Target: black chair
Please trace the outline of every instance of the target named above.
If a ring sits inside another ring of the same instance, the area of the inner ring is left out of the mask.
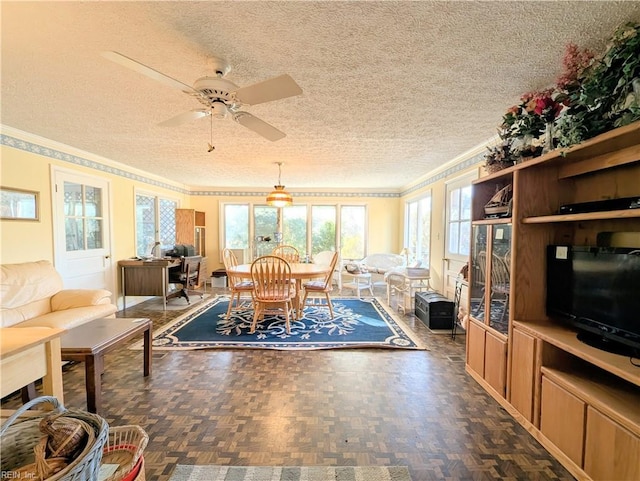
[[[181,288],[175,290],[167,295],[167,300],[176,297],[183,297],[190,303],[189,295],[198,295],[203,299],[203,293],[193,289],[198,283],[201,260],[202,256],[186,256],[181,258],[181,266],[169,270],[169,284],[180,284]]]

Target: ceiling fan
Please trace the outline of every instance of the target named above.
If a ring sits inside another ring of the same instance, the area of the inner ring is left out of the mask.
[[[114,51],[107,51],[102,53],[103,57],[183,92],[196,98],[205,107],[185,112],[160,123],[163,126],[175,126],[190,121],[209,116],[222,119],[229,116],[238,123],[271,141],[277,141],[286,135],[271,125],[247,112],[239,109],[245,106],[254,105],[299,95],[303,91],[289,75],[285,74],[245,87],[240,88],[232,82],[223,77],[232,69],[224,59],[212,58],[212,65],[216,76],[205,76],[197,79],[192,87],[124,55]]]

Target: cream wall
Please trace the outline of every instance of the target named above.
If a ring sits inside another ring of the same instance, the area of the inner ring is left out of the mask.
[[[52,213],[51,167],[54,166],[105,179],[110,182],[112,223],[111,227],[112,279],[120,279],[115,273],[118,260],[135,255],[135,189],[142,189],[146,192],[154,192],[160,195],[178,198],[183,206],[188,206],[188,196],[182,193],[110,173],[4,145],[0,149],[0,177],[2,186],[30,190],[39,192],[39,202],[40,220],[36,222],[0,220],[0,263],[16,263],[43,259],[54,262],[54,250]]]
[[[51,167],[55,166],[108,180],[110,184],[112,223],[111,227],[112,249],[112,279],[120,280],[117,271],[117,260],[135,256],[135,193],[137,189],[145,192],[178,199],[181,207],[204,211],[206,220],[206,245],[208,260],[207,270],[213,270],[221,267],[219,237],[219,212],[221,202],[236,202],[263,203],[264,197],[217,194],[191,195],[179,184],[173,184],[175,189],[165,188],[135,178],[149,178],[161,185],[173,182],[169,179],[153,178],[148,174],[135,171],[121,164],[98,158],[89,167],[57,158],[52,151],[60,152],[85,159],[93,157],[89,153],[76,151],[71,147],[61,145],[25,134],[32,148],[26,150],[5,145],[0,145],[0,178],[3,186],[35,191],[39,192],[40,220],[36,222],[22,221],[0,221],[0,263],[14,263],[44,259],[54,262],[54,250],[52,216]],[[401,219],[397,215],[400,203],[400,196],[394,196],[365,193],[361,196],[354,196],[352,192],[343,196],[338,193],[327,195],[308,193],[303,194],[292,191],[297,203],[350,204],[366,205],[368,210],[368,227],[369,242],[366,252],[399,252],[401,248]],[[114,287],[115,293],[120,291],[119,285]],[[104,165],[113,166],[105,170]]]
[[[40,193],[40,218],[39,222],[17,221],[0,221],[0,263],[22,262],[41,259],[54,260],[50,169],[55,166],[105,178],[110,182],[112,218],[112,241],[113,279],[118,279],[116,272],[117,260],[135,255],[135,189],[179,200],[180,207],[204,211],[206,220],[206,246],[208,261],[207,270],[213,270],[222,267],[220,256],[219,214],[221,202],[263,203],[263,198],[253,195],[242,196],[203,192],[189,194],[186,188],[167,179],[155,178],[143,172],[138,172],[123,165],[103,159],[94,162],[92,168],[38,153],[39,145],[30,152],[2,144],[0,148],[0,179],[3,186],[36,191]],[[445,291],[447,264],[445,257],[445,202],[446,182],[469,172],[478,172],[479,158],[468,155],[461,160],[456,159],[449,168],[434,176],[418,182],[405,193],[397,196],[363,192],[359,196],[350,191],[347,195],[292,191],[295,203],[352,204],[366,205],[368,210],[368,238],[367,253],[386,252],[400,253],[404,244],[404,203],[431,190],[432,201],[431,268],[432,287],[441,292]],[[56,149],[79,155],[72,147],[56,145]],[[96,162],[116,166],[112,169],[96,168]],[[40,144],[51,142],[40,138]]]
[[[368,212],[368,253],[381,252],[400,252],[402,248],[400,237],[402,218],[397,216],[401,202],[399,197],[376,197],[364,195],[360,197],[348,196],[333,196],[329,197],[318,195],[296,195],[296,191],[288,190],[293,194],[295,204],[318,204],[331,205],[335,204],[348,205],[366,205]],[[241,203],[264,204],[264,197],[250,196],[192,195],[190,201],[190,208],[204,212],[206,225],[206,238],[207,268],[213,270],[222,267],[220,252],[224,247],[220,245],[219,219],[221,203]]]

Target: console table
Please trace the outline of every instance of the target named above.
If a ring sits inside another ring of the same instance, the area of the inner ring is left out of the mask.
[[[163,300],[163,307],[166,311],[166,300],[169,293],[169,269],[174,268],[179,268],[181,264],[180,258],[171,258],[169,259],[162,259],[142,260],[132,259],[120,260],[118,264],[121,270],[121,276],[123,300],[123,309],[126,309],[126,296],[162,296]]]

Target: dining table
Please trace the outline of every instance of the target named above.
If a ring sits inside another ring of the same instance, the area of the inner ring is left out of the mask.
[[[330,270],[331,266],[329,265],[310,263],[289,263],[291,268],[291,276],[295,281],[296,285],[294,303],[297,319],[299,311],[305,307],[301,305],[302,282],[305,280],[324,278]],[[240,264],[234,267],[228,267],[227,272],[244,279],[251,279],[251,263],[247,264]]]

